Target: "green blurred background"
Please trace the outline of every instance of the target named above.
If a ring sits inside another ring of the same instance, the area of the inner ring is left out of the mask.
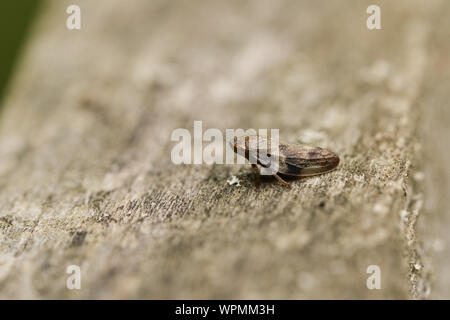
[[[0,108],[1,108],[6,87],[14,71],[14,67],[20,55],[35,16],[42,4],[43,0],[0,0],[0,37],[1,41],[0,52]]]

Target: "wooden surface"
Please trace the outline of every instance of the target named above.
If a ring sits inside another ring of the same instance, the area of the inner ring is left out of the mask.
[[[446,244],[448,177],[448,97],[449,43],[448,1],[381,1],[382,31],[366,29],[367,1],[182,1],[96,1],[78,1],[82,11],[82,31],[70,31],[65,28],[66,8],[71,1],[48,1],[28,43],[0,116],[0,298],[9,298],[361,298],[448,298],[450,279],[445,274],[450,257]],[[249,165],[173,165],[170,158],[172,131],[176,128],[193,129],[193,120],[203,120],[203,128],[278,128],[283,141],[307,143],[332,149],[342,158],[339,168],[332,173],[291,182],[293,189],[288,190],[272,179],[265,179],[260,193],[255,190]],[[80,265],[82,274],[82,290],[66,289],[67,265]],[[368,265],[380,266],[382,290],[369,290],[366,285]],[[226,183],[234,174],[240,181],[240,186]]]

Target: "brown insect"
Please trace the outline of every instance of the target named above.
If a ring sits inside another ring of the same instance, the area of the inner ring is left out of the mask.
[[[338,156],[332,152],[323,148],[297,144],[283,143],[279,143],[279,150],[277,158],[270,154],[272,139],[257,135],[250,135],[240,138],[234,137],[234,141],[231,142],[234,152],[244,156],[251,164],[256,176],[256,185],[258,189],[261,183],[260,172],[258,165],[266,168],[270,167],[271,161],[278,158],[278,170],[271,173],[276,179],[286,187],[291,188],[290,184],[284,180],[279,176],[295,177],[299,178],[322,174],[334,170],[338,165],[340,160]]]

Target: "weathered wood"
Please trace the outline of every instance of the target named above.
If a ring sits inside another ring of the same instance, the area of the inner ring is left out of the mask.
[[[121,1],[80,1],[83,22],[81,31],[69,31],[65,27],[67,1],[50,1],[39,21],[5,103],[0,120],[0,298],[426,298],[430,282],[416,230],[424,185],[409,178],[421,170],[423,145],[417,134],[423,111],[418,101],[429,93],[422,89],[425,80],[438,81],[427,68],[430,63],[446,61],[430,52],[435,20],[445,26],[445,12],[449,5],[443,1],[400,1],[382,3],[382,30],[369,31],[365,25],[367,2],[269,1]],[[278,128],[283,141],[304,142],[332,149],[342,158],[338,171],[293,182],[290,190],[267,178],[258,192],[254,189],[250,165],[172,165],[170,133],[176,128],[192,129],[194,119],[203,121],[204,128]],[[66,266],[75,264],[82,268],[82,290],[66,290]],[[382,290],[369,290],[366,286],[368,265],[379,265],[382,273]],[[240,181],[240,186],[226,183],[234,174]]]

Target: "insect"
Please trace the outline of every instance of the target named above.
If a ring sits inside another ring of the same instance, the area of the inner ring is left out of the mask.
[[[276,172],[272,171],[272,175],[282,184],[290,189],[292,186],[279,176],[295,177],[299,178],[322,174],[334,170],[338,165],[340,161],[339,157],[331,151],[322,148],[305,145],[286,143],[279,143],[279,149],[278,156],[274,157],[270,154],[272,139],[257,135],[249,135],[240,138],[234,137],[234,141],[230,142],[234,152],[243,155],[250,162],[256,177],[256,186],[258,189],[261,184],[259,165],[265,168],[269,168],[273,160],[278,158],[278,168]]]

